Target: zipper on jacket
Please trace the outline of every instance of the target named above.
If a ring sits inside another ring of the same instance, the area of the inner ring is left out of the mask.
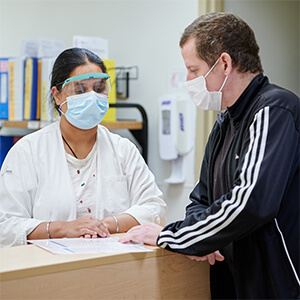
[[[221,147],[221,143],[224,139],[226,130],[225,132],[224,127],[225,127],[224,122],[227,115],[227,112],[223,112],[225,113],[220,113],[217,117],[216,127],[215,128],[213,133],[212,138],[211,144],[215,146],[210,157],[209,156],[209,160],[208,179],[209,177],[208,192],[209,202],[212,203],[213,201],[212,193],[213,189],[212,185],[213,185],[214,180],[213,175],[214,177],[214,164],[216,160],[217,155],[219,152]]]

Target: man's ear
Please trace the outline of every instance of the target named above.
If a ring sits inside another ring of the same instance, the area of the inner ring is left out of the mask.
[[[220,61],[222,65],[223,71],[225,76],[227,76],[231,73],[233,68],[232,63],[232,59],[230,55],[228,53],[224,52],[223,52],[220,57]]]
[[[58,106],[63,102],[61,98],[61,94],[58,90],[56,86],[54,86],[51,88],[51,92],[53,96],[55,101]]]

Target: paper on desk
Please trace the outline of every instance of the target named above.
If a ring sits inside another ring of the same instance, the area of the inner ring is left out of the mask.
[[[39,240],[33,240],[27,241],[38,246],[55,254],[79,254],[102,253],[122,253],[145,252],[154,251],[146,248],[140,243],[129,243],[123,244],[119,242],[117,237],[110,237],[108,238],[87,239],[83,238],[70,238]]]

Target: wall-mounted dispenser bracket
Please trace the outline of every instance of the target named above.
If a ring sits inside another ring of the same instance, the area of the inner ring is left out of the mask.
[[[132,80],[137,80],[138,78],[138,66],[125,67],[121,66],[122,67],[117,67],[115,68],[116,72],[116,82],[117,94],[117,98],[121,100],[126,100],[129,96],[129,81]]]

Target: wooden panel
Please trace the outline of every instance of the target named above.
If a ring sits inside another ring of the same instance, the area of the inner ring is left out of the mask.
[[[171,254],[151,258],[134,260],[131,261],[99,266],[66,271],[6,281],[1,282],[1,299],[108,299],[210,299],[208,274],[209,266],[207,262],[200,262],[192,261],[184,256],[176,254]]]
[[[209,266],[208,262],[199,262],[190,260],[186,256],[178,254],[170,255],[161,257],[163,262],[161,271],[159,275],[160,289],[160,294],[158,298],[159,299],[210,299]]]
[[[131,253],[107,253],[87,254],[55,255],[45,250],[34,245],[22,245],[9,248],[4,248],[0,249],[0,277],[1,281],[25,278],[47,274],[92,267],[118,263],[134,260],[145,259],[170,254],[170,252],[157,247],[145,246],[156,251],[151,252]],[[115,234],[112,236],[119,236],[123,234]]]
[[[130,121],[118,121],[114,122],[110,122],[112,123],[104,122],[100,124],[106,127],[111,130],[116,129],[125,129],[136,130],[140,130],[143,128],[143,124],[142,122]]]

